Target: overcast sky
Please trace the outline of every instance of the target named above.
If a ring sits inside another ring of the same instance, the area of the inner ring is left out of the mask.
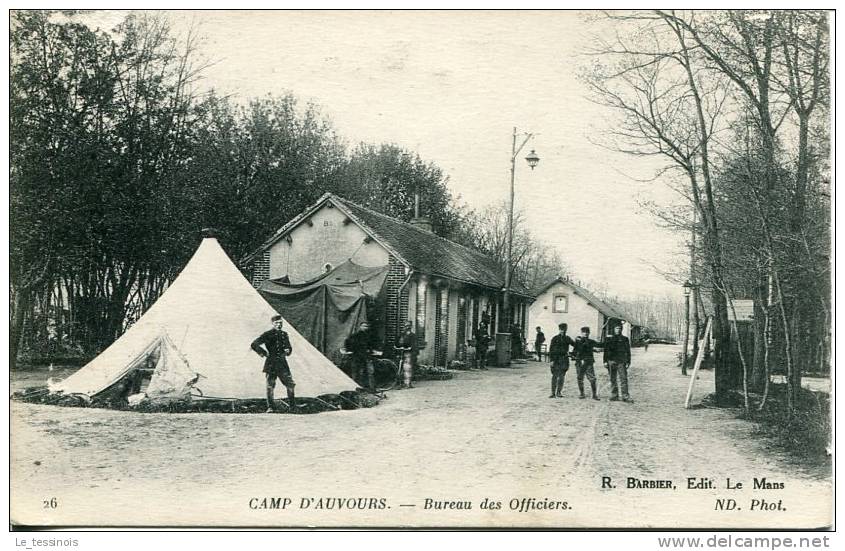
[[[290,91],[302,99],[317,102],[348,142],[396,143],[439,165],[450,177],[451,191],[476,208],[507,198],[512,127],[538,134],[520,155],[516,181],[516,208],[523,210],[532,233],[558,250],[581,280],[623,296],[679,294],[678,285],[668,282],[653,267],[674,271],[684,264],[682,238],[657,227],[652,216],[638,206],[641,201],[674,202],[678,197],[660,182],[637,182],[652,177],[659,166],[609,151],[593,144],[612,122],[610,113],[588,101],[585,88],[576,78],[578,66],[589,61],[585,56],[596,28],[574,12],[249,12],[171,12],[178,30],[194,22],[204,38],[200,53],[216,63],[205,72],[204,86],[244,98]],[[110,29],[123,15],[102,11],[92,19]],[[541,158],[538,168],[531,172],[522,158],[533,147]]]

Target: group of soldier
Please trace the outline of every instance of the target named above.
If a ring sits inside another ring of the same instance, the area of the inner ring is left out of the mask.
[[[599,400],[594,366],[595,362],[594,352],[597,347],[603,349],[603,364],[608,370],[611,383],[611,401],[633,402],[629,394],[628,377],[628,370],[631,360],[631,348],[629,338],[623,335],[621,325],[614,326],[612,335],[608,336],[604,342],[598,342],[590,338],[590,327],[582,327],[580,335],[574,339],[567,335],[568,324],[562,323],[558,325],[559,332],[551,340],[548,349],[548,354],[551,365],[551,392],[548,398],[561,398],[565,376],[569,368],[570,359],[574,360],[580,400],[585,398],[584,378],[590,383],[592,400]],[[539,360],[545,337],[541,328],[537,326],[537,334],[535,338],[535,346]]]
[[[598,342],[590,338],[590,327],[582,327],[580,335],[574,339],[567,335],[567,323],[560,323],[558,334],[551,339],[548,349],[552,377],[550,398],[562,398],[564,381],[571,359],[575,361],[577,382],[581,399],[586,398],[584,378],[590,383],[592,400],[599,400],[596,383],[594,349],[603,349],[603,362],[609,373],[611,382],[611,401],[633,402],[629,394],[627,371],[631,361],[630,340],[622,334],[621,326],[615,326],[612,334],[603,342]],[[264,332],[251,343],[251,348],[265,359],[263,370],[266,382],[267,413],[275,411],[274,392],[277,378],[287,389],[288,411],[296,411],[295,384],[286,358],[293,352],[289,336],[283,329],[283,321],[281,315],[274,315],[272,319],[273,328]],[[373,358],[378,348],[368,324],[365,320],[345,341],[344,348],[349,357],[353,377],[372,392],[376,391]],[[412,323],[408,321],[396,344],[401,375],[400,388],[412,388],[413,371],[417,361],[417,345]],[[474,332],[473,339],[475,368],[487,370],[487,359],[490,337],[486,321],[482,321]],[[538,326],[534,344],[539,358],[546,337]]]

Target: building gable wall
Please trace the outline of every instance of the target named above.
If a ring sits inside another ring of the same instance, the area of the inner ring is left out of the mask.
[[[367,233],[341,211],[326,204],[313,213],[310,217],[291,230],[286,237],[279,240],[269,248],[269,278],[277,278],[287,275],[292,283],[304,282],[316,277],[325,271],[326,263],[334,267],[350,259],[357,264],[364,266],[383,266],[389,264],[389,254],[377,241],[369,239]]]
[[[599,340],[603,321],[603,315],[583,298],[575,293],[573,289],[559,281],[540,295],[536,299],[529,309],[529,319],[526,330],[526,336],[527,342],[533,342],[537,326],[542,327],[548,341],[552,336],[558,332],[557,326],[561,323],[567,323],[569,335],[575,337],[579,332],[581,327],[586,326],[590,327],[592,338]],[[553,302],[555,295],[565,295],[569,298],[567,312],[563,313],[554,312]]]

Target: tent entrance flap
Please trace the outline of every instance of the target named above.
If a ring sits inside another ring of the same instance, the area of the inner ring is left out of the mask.
[[[163,333],[159,343],[159,357],[154,371],[146,391],[147,396],[151,399],[179,399],[189,397],[193,385],[198,379],[200,375],[192,370],[187,360],[179,351],[167,334]]]
[[[115,382],[90,397],[111,400],[124,400],[134,394],[145,393],[150,399],[179,399],[189,397],[193,384],[200,375],[192,371],[187,361],[177,348],[166,332],[162,331],[160,335],[149,343],[125,368]]]
[[[377,333],[384,330],[381,313],[386,293],[384,292],[389,266],[371,267],[360,266],[350,260],[308,282],[292,284],[281,278],[264,281],[259,288],[260,294],[280,313],[295,326],[306,339],[324,354],[337,362],[339,351],[346,337],[351,334],[361,321],[369,321]]]

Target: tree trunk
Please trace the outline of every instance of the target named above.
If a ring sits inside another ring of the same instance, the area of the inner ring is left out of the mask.
[[[17,358],[23,334],[23,330],[26,319],[26,315],[30,308],[31,302],[31,294],[30,290],[24,288],[19,290],[15,306],[15,310],[10,331],[10,341],[9,345],[10,349],[10,369],[17,369]]]
[[[757,281],[754,299],[753,343],[754,348],[750,383],[751,389],[758,392],[762,390],[764,384],[765,368],[764,370],[765,345],[766,333],[765,328],[766,324],[763,304],[767,295],[765,287],[767,280],[766,276],[762,275]]]
[[[790,390],[793,394],[792,400],[794,405],[797,403],[801,387],[803,366],[807,356],[806,351],[809,340],[804,333],[804,327],[800,310],[797,304],[793,301],[792,316],[791,322],[793,327],[792,335],[799,335],[804,338],[799,337],[793,346],[793,356],[792,360],[793,364],[791,385]]]
[[[765,375],[762,398],[758,410],[762,410],[765,406],[768,397],[770,381],[769,362],[769,357],[771,341],[771,326],[770,309],[768,306],[764,311],[765,320],[764,321],[764,356],[763,363],[764,375]]]
[[[713,326],[714,342],[715,388],[718,401],[726,398],[727,394],[734,386],[734,378],[730,359],[731,332],[727,309],[727,303],[725,295],[717,289],[713,289],[711,299],[714,306],[714,322]]]

